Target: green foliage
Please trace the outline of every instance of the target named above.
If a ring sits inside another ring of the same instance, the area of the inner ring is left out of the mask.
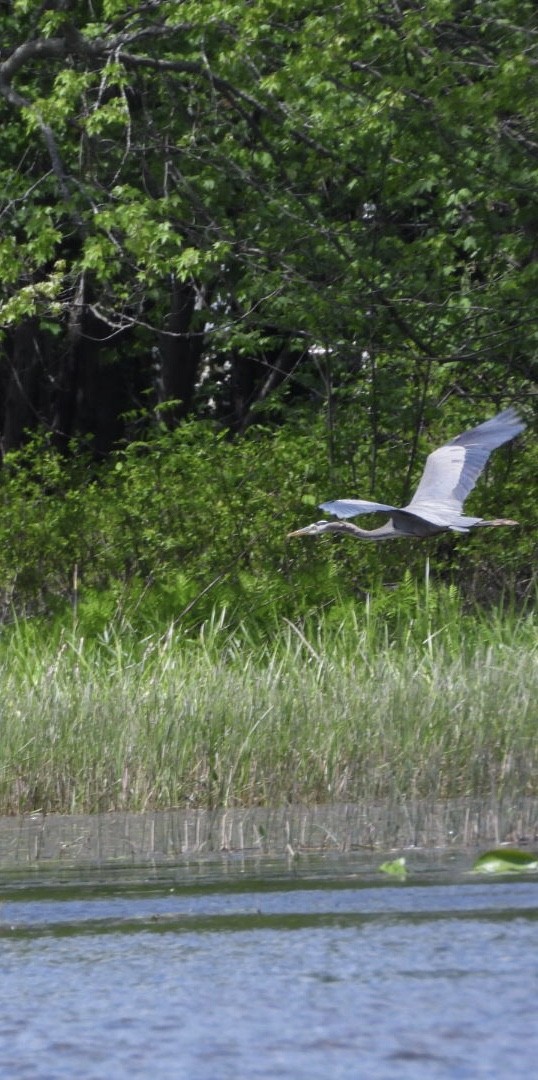
[[[230,625],[246,619],[267,633],[275,616],[302,620],[317,619],[321,610],[337,625],[346,612],[357,611],[377,639],[387,640],[405,635],[426,642],[441,618],[452,624],[463,618],[461,595],[473,600],[495,598],[523,580],[536,543],[530,532],[511,530],[504,540],[482,530],[477,538],[447,538],[429,543],[402,541],[384,545],[366,544],[340,537],[286,541],[286,532],[315,518],[320,494],[339,494],[339,487],[367,488],[367,476],[354,460],[352,482],[347,468],[338,469],[327,460],[322,423],[295,430],[252,428],[240,441],[232,442],[210,422],[192,421],[173,431],[162,426],[126,446],[100,466],[80,449],[67,460],[39,436],[23,450],[8,456],[0,480],[0,550],[1,602],[5,618],[13,611],[77,621],[84,635],[98,633],[116,616],[153,632],[172,620],[193,627],[206,620],[215,607],[227,610]],[[526,582],[525,593],[534,597],[532,581]]]
[[[276,617],[315,621],[323,609],[336,626],[348,612],[358,612],[374,637],[385,642],[406,635],[415,640],[428,641],[441,616],[450,626],[462,618],[461,594],[471,603],[513,588],[524,576],[535,542],[530,532],[509,531],[510,543],[482,530],[476,538],[447,538],[427,544],[405,541],[376,546],[339,537],[286,541],[288,530],[317,517],[316,503],[322,493],[367,489],[366,462],[341,469],[331,465],[322,449],[328,434],[320,424],[276,431],[254,426],[242,440],[231,441],[210,422],[191,421],[174,430],[158,428],[116,452],[112,459],[98,466],[80,448],[68,461],[39,436],[23,451],[8,455],[0,479],[0,570],[2,612],[54,615],[64,622],[75,620],[84,636],[98,634],[116,616],[142,629],[155,631],[174,620],[188,628],[205,622],[215,607],[226,610],[228,623],[235,626],[245,619],[267,633]],[[499,478],[495,500],[502,499]],[[529,581],[525,592],[534,595]]]
[[[101,415],[148,404],[150,416],[124,419],[130,442],[119,449],[115,425],[108,444],[117,448],[99,467],[73,443],[70,456],[61,459],[39,435],[22,455],[7,454],[0,482],[0,596],[4,620],[22,613],[71,623],[93,638],[118,618],[149,633],[175,620],[190,633],[218,609],[234,627],[247,618],[253,634],[271,633],[277,616],[305,629],[323,613],[335,627],[356,613],[376,641],[433,640],[442,610],[448,626],[469,615],[474,599],[531,602],[535,594],[537,510],[525,493],[534,490],[538,459],[533,441],[497,452],[468,510],[520,519],[522,528],[421,544],[360,545],[341,538],[285,542],[287,530],[314,518],[318,501],[348,493],[403,503],[430,449],[505,404],[531,397],[538,337],[535,296],[537,70],[530,47],[537,29],[534,4],[509,0],[454,6],[443,0],[386,8],[373,0],[304,5],[296,0],[187,0],[135,8],[125,0],[70,5],[67,12],[20,0],[1,12],[0,255],[0,390],[19,431],[44,419],[62,441],[81,428],[92,435]],[[174,432],[161,424],[157,407],[172,397],[183,415],[195,415]],[[159,389],[166,348],[173,381],[188,368],[190,385]],[[109,402],[103,371],[122,367]]]
[[[203,363],[213,370],[235,351],[258,362],[264,340],[292,342],[302,357],[294,376],[321,395],[354,384],[384,425],[425,391],[434,403],[457,387],[474,394],[480,369],[480,394],[531,384],[538,325],[527,313],[537,285],[533,242],[537,220],[535,147],[537,72],[529,45],[537,31],[534,4],[507,0],[456,7],[436,0],[388,12],[374,0],[348,0],[333,6],[287,2],[230,3],[220,0],[167,1],[135,12],[129,3],[72,4],[68,15],[22,1],[0,16],[4,54],[16,70],[6,69],[0,139],[4,233],[18,240],[0,247],[0,299],[7,324],[37,311],[61,327],[65,343],[82,272],[90,293],[113,324],[137,326],[135,354],[147,350],[146,324],[160,329],[169,312],[170,274],[194,287],[198,302],[196,318],[205,328]],[[330,348],[332,368],[328,381],[308,347]],[[62,280],[50,279],[54,261]]]

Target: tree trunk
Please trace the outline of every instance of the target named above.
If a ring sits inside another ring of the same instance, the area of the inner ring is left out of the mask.
[[[173,281],[171,291],[171,311],[166,321],[165,332],[159,336],[159,358],[156,384],[157,400],[160,405],[171,402],[160,414],[171,428],[189,413],[192,405],[204,339],[203,333],[192,333],[191,329],[196,299],[195,289],[188,283]]]
[[[6,366],[5,377],[3,381],[4,399],[1,442],[2,454],[18,448],[22,444],[26,431],[35,428],[40,419],[40,389],[43,377],[43,367],[42,346],[37,320],[33,318],[25,318],[14,330],[4,355],[4,362]]]

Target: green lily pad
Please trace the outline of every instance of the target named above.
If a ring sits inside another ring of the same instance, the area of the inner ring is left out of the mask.
[[[379,870],[383,872],[402,879],[406,877],[407,870],[406,869],[406,861],[405,857],[399,857],[399,858],[385,862],[379,866]]]
[[[538,871],[538,856],[533,853],[524,852],[517,849],[502,848],[488,851],[479,856],[475,861],[472,868],[474,872],[489,873],[519,873],[533,871]]]

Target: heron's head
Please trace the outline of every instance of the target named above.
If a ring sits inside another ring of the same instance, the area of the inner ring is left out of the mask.
[[[326,532],[332,523],[322,519],[321,521],[315,522],[307,526],[291,532],[287,534],[288,538],[293,537],[318,535]]]

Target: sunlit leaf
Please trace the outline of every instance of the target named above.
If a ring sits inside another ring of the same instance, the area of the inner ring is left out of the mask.
[[[538,856],[517,849],[505,848],[499,848],[484,853],[475,860],[472,868],[474,872],[487,873],[517,873],[538,871]]]
[[[382,863],[379,867],[380,871],[401,879],[405,878],[407,873],[405,857],[401,856],[399,858]]]

